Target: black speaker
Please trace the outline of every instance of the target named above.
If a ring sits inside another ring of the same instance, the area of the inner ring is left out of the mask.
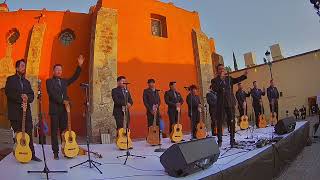
[[[294,117],[288,117],[279,121],[278,122],[275,126],[274,129],[275,129],[275,133],[281,135],[289,133],[295,130],[296,123]]]
[[[161,163],[165,169],[165,170],[170,176],[177,177],[183,177],[194,173],[198,171],[203,170],[207,168],[217,161],[220,154],[219,148],[213,137],[197,140],[186,142],[175,144],[170,147],[161,155],[160,160]]]

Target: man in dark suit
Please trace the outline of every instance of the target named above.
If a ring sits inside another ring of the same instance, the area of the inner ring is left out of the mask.
[[[186,99],[186,101],[188,105],[188,115],[191,121],[191,128],[192,132],[191,135],[191,139],[195,139],[196,137],[196,127],[199,122],[200,118],[201,104],[200,99],[197,93],[197,88],[195,85],[191,85],[189,88],[189,93]]]
[[[178,119],[178,113],[177,108],[181,108],[181,106],[183,103],[184,102],[182,97],[180,93],[176,91],[176,82],[170,82],[169,84],[170,90],[166,91],[164,95],[164,97],[165,101],[168,106],[168,113],[170,124],[169,131],[171,134],[172,130],[172,125],[176,124]]]
[[[217,68],[217,77],[211,80],[211,84],[213,88],[214,91],[217,92],[217,105],[218,133],[218,145],[221,146],[222,142],[222,122],[225,118],[224,119],[224,115],[226,115],[226,119],[228,123],[230,126],[230,145],[233,146],[236,144],[234,139],[235,135],[235,109],[236,101],[233,92],[233,85],[238,83],[246,79],[247,77],[248,72],[246,71],[245,70],[243,75],[237,78],[234,78],[228,75],[227,74],[226,72],[223,64],[218,64],[216,68]]]
[[[132,101],[131,95],[127,88],[127,82],[126,77],[122,76],[119,76],[117,79],[117,87],[113,89],[112,90],[112,98],[114,102],[113,115],[116,121],[117,130],[121,128],[123,128],[124,118],[124,113],[123,111],[125,107],[126,105],[128,109],[128,111],[126,115],[128,123],[129,125],[130,118],[130,114],[129,110],[133,104],[133,99]]]
[[[275,112],[277,116],[276,118],[278,119],[278,105],[279,93],[277,89],[274,85],[274,81],[272,80],[270,80],[270,85],[267,89],[267,95],[269,102],[270,108],[270,112]]]
[[[262,90],[257,87],[257,83],[255,80],[253,83],[254,88],[253,89],[252,88],[250,92],[252,99],[252,105],[254,109],[256,122],[256,126],[259,127],[259,121],[258,119],[260,114],[264,113],[264,110],[262,106],[262,96],[265,96],[265,88]]]
[[[54,156],[54,159],[59,160],[59,155],[58,157],[59,151],[58,139],[57,134],[60,129],[60,134],[66,130],[68,121],[67,114],[65,107],[65,103],[70,100],[67,93],[67,87],[77,80],[80,75],[82,65],[84,61],[84,58],[81,54],[78,58],[78,65],[75,72],[72,77],[68,79],[62,78],[62,65],[58,64],[54,65],[53,70],[53,77],[46,80],[46,86],[49,98],[49,113],[51,121],[51,140],[52,148]]]
[[[206,95],[207,102],[209,106],[209,111],[211,119],[211,126],[212,136],[216,136],[217,134],[216,135],[215,130],[217,123],[217,94],[214,90],[213,92],[213,88],[210,84],[210,88],[209,91]]]
[[[152,126],[153,124],[154,118],[154,114],[156,114],[156,125],[159,126],[160,110],[159,112],[160,103],[161,103],[159,94],[159,90],[156,89],[155,85],[155,81],[154,79],[150,79],[146,82],[148,83],[148,88],[144,90],[143,95],[143,100],[147,113],[146,111],[147,119],[147,123],[148,127]]]
[[[32,103],[34,99],[34,93],[32,89],[29,81],[25,78],[26,66],[26,62],[22,59],[17,61],[15,65],[16,70],[16,74],[8,77],[6,82],[5,89],[5,93],[7,97],[8,114],[8,118],[15,133],[22,131],[22,113],[23,115],[22,104],[23,102],[27,102],[27,109],[25,123],[25,131],[30,137],[30,141],[29,146],[32,152],[32,160],[40,162],[41,160],[35,156],[35,152],[33,144],[33,139],[32,128],[33,128],[31,111],[30,107],[30,103]]]
[[[241,83],[238,83],[238,89],[236,93],[236,97],[238,104],[238,108],[240,116],[240,117],[244,115],[245,114],[247,114],[247,106],[246,98],[249,97],[250,97],[250,93],[247,93],[243,90],[242,85]],[[246,109],[246,112],[243,111],[245,111]],[[245,106],[245,110],[244,108]]]

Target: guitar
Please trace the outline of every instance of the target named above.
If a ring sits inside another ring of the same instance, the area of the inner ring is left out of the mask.
[[[182,124],[180,124],[180,121],[181,111],[180,107],[177,107],[178,115],[177,123],[172,125],[172,131],[170,135],[170,139],[174,142],[177,143],[182,141],[183,137],[182,128]]]
[[[148,143],[151,145],[159,145],[160,143],[160,133],[159,126],[156,125],[157,111],[157,105],[154,105],[153,108],[153,112],[155,112],[154,114],[153,125],[149,127],[148,131],[147,142]]]
[[[121,150],[125,150],[130,149],[134,146],[132,146],[132,141],[130,137],[130,133],[131,133],[129,128],[127,126],[126,128],[127,122],[127,106],[123,106],[122,109],[124,113],[123,128],[120,128],[118,131],[118,135],[116,141],[116,143],[117,147]]]
[[[277,114],[274,110],[274,99],[272,99],[271,102],[271,111],[270,122],[271,126],[275,126],[273,125],[277,124],[278,120],[277,119]]]
[[[79,147],[80,148],[78,156],[79,155],[86,155],[88,152],[89,151],[83,148]],[[97,158],[103,158],[103,156],[97,152],[90,151],[90,153],[94,155],[96,159]]]
[[[203,120],[207,118],[207,113],[206,109],[203,110],[199,109],[199,110],[201,114],[202,117],[197,125],[196,130],[196,138],[198,139],[202,139],[207,137],[207,132],[205,124],[203,121]],[[206,108],[206,106],[202,106],[200,105],[201,107]],[[201,111],[202,111],[204,112],[201,113]]]
[[[234,120],[235,120],[235,132],[239,131],[240,129],[241,131],[240,122],[240,121],[236,116]]]
[[[64,104],[67,112],[68,118],[68,129],[62,133],[62,142],[61,151],[66,157],[71,158],[75,157],[78,155],[79,151],[79,147],[76,141],[76,136],[75,132],[71,130],[71,118],[70,109],[70,105],[68,101],[64,101]]]
[[[22,122],[22,131],[17,133],[16,136],[16,146],[14,151],[14,155],[17,160],[18,161],[22,163],[28,163],[32,158],[32,152],[29,145],[30,141],[30,137],[25,131],[25,127],[26,115],[27,107],[28,105],[26,101],[23,101],[22,106],[23,111]]]
[[[243,103],[244,114],[245,115],[241,116],[240,123],[240,129],[243,130],[248,129],[249,127],[248,117],[246,113],[247,109],[246,111],[247,106],[246,108],[246,102]]]
[[[259,123],[258,124],[259,128],[265,128],[267,125],[266,118],[263,111],[263,105],[262,100],[260,100],[261,108],[261,113],[258,118]]]

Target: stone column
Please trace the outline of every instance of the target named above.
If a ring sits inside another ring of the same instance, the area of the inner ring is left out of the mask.
[[[32,110],[32,114],[33,120],[38,119],[38,102],[37,97],[38,83],[37,85],[38,80],[42,50],[43,44],[44,34],[46,30],[46,24],[44,23],[38,23],[33,26],[32,32],[30,37],[30,41],[27,58],[26,77],[30,82],[35,95],[35,99],[32,104],[31,106]]]
[[[114,87],[116,87],[117,69],[117,57],[118,23],[118,14],[116,10],[108,8],[101,7],[98,11],[95,17],[95,23],[93,23],[91,42],[90,76],[90,88],[91,120],[92,134],[93,141],[98,142],[100,141],[100,132],[110,132],[112,141],[114,141],[116,134],[116,126],[114,118],[112,115],[113,105],[113,101],[111,96],[111,92]]]
[[[206,102],[203,97],[205,97],[208,91],[211,81],[213,77],[213,68],[212,64],[211,53],[210,42],[208,38],[204,33],[199,30],[193,30],[192,32],[193,44],[194,53],[197,76],[197,80],[200,88],[199,89],[199,93],[200,99],[202,104],[206,103]],[[211,127],[210,125],[211,121],[209,113],[205,121],[207,128]]]

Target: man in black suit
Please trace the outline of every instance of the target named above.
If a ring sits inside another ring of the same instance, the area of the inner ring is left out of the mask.
[[[117,87],[113,89],[112,90],[112,98],[114,102],[113,115],[116,121],[117,130],[121,128],[123,128],[124,118],[124,113],[123,111],[125,107],[126,105],[128,109],[128,111],[126,115],[128,123],[129,125],[130,118],[130,114],[129,110],[133,104],[133,99],[132,101],[131,95],[127,88],[127,82],[126,77],[122,76],[119,76],[117,79]]]
[[[212,136],[216,136],[217,134],[216,135],[215,130],[217,123],[217,94],[214,90],[213,92],[213,88],[210,84],[210,88],[209,91],[206,95],[207,102],[209,106],[209,111],[211,119],[211,126]]]
[[[189,93],[186,99],[186,101],[188,105],[188,115],[191,121],[191,128],[192,132],[191,135],[191,139],[195,139],[196,137],[196,127],[199,122],[200,118],[201,104],[200,99],[197,93],[197,88],[195,85],[191,85],[189,88]]]
[[[33,128],[31,111],[30,107],[30,103],[32,103],[34,99],[34,93],[32,89],[29,80],[25,79],[26,67],[26,62],[22,59],[17,61],[15,65],[16,70],[16,74],[8,77],[6,82],[5,89],[5,93],[7,97],[8,115],[8,119],[10,120],[11,126],[15,133],[22,131],[22,113],[23,115],[22,104],[23,102],[27,102],[27,109],[25,123],[25,131],[30,137],[30,141],[29,146],[32,152],[32,160],[40,162],[41,160],[35,156],[35,152],[33,144],[33,139],[32,128]]]
[[[270,108],[270,112],[275,112],[277,116],[276,118],[278,119],[278,105],[279,93],[277,89],[274,85],[274,81],[272,80],[270,80],[270,85],[267,89],[267,95],[269,102]]]
[[[252,105],[254,109],[256,122],[256,126],[259,127],[259,115],[265,112],[262,106],[262,96],[265,96],[265,88],[262,90],[257,87],[257,83],[255,80],[253,83],[254,88],[253,89],[252,88],[250,92],[252,99]]]
[[[240,116],[240,117],[244,115],[245,114],[247,114],[247,106],[246,98],[249,97],[250,97],[250,93],[247,93],[243,90],[242,85],[241,83],[238,83],[238,89],[236,93],[236,97],[238,104],[238,108]],[[245,111],[246,109],[246,112],[243,111]],[[244,108],[245,106],[245,110]]]
[[[75,72],[72,77],[68,79],[62,78],[62,65],[58,64],[54,65],[53,70],[53,77],[46,80],[46,86],[49,98],[49,113],[51,121],[51,138],[52,148],[54,156],[54,159],[59,160],[59,155],[58,157],[59,151],[58,139],[57,134],[60,129],[60,134],[66,130],[68,121],[67,114],[65,107],[65,103],[68,103],[69,99],[67,92],[67,87],[77,80],[80,75],[82,65],[84,61],[84,58],[81,54],[78,58],[78,65]]]
[[[234,122],[235,116],[235,109],[236,101],[233,92],[233,85],[238,83],[246,79],[247,77],[248,72],[246,71],[245,70],[243,75],[237,78],[234,78],[228,75],[225,71],[224,65],[222,64],[218,64],[216,68],[217,70],[217,77],[211,80],[211,84],[213,88],[214,91],[217,92],[217,105],[218,133],[218,145],[221,146],[222,142],[222,122],[225,118],[224,119],[224,115],[226,115],[226,119],[228,123],[230,126],[230,144],[231,146],[235,145],[235,120]]]
[[[177,108],[181,108],[181,106],[183,103],[184,102],[180,93],[176,91],[176,82],[170,82],[169,84],[170,90],[166,91],[164,95],[164,97],[165,101],[168,106],[168,113],[170,124],[169,131],[171,134],[172,130],[172,125],[176,124],[178,119],[178,113]]]
[[[156,114],[156,125],[159,126],[159,120],[160,116],[159,109],[161,101],[160,102],[159,90],[156,89],[155,85],[155,81],[154,79],[150,79],[146,82],[148,83],[148,88],[144,90],[143,95],[143,100],[146,110],[148,128],[149,127],[153,125],[154,118],[154,114]]]

